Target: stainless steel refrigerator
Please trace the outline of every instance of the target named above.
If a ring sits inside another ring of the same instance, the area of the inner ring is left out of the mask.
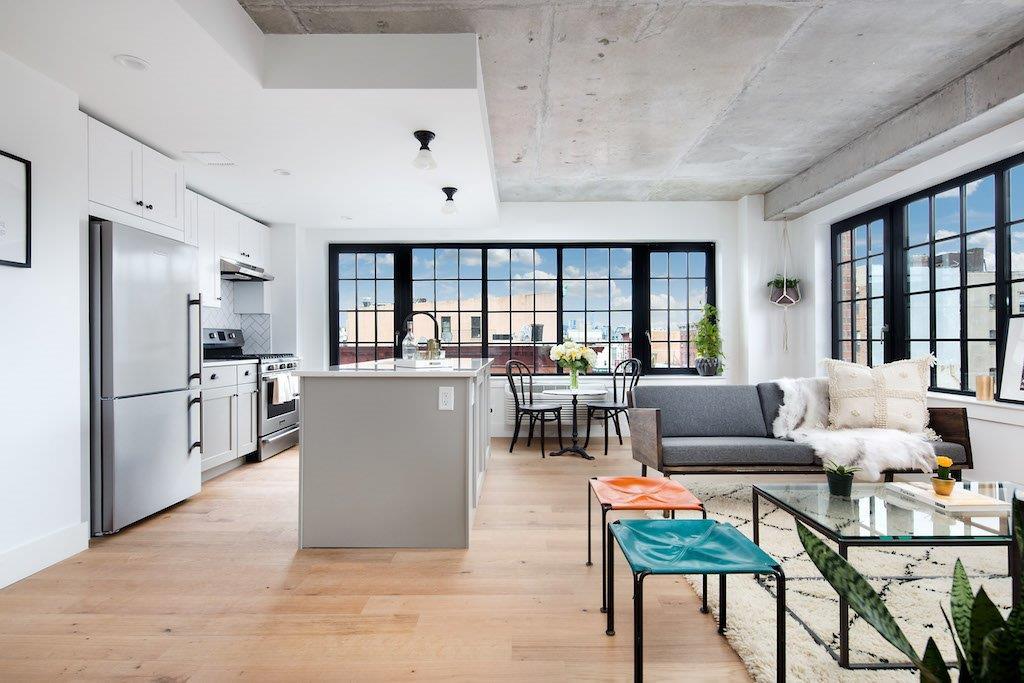
[[[201,304],[197,293],[197,248],[119,223],[90,220],[90,305],[92,388],[92,532],[97,535],[117,532],[124,527],[198,493],[201,486],[200,401],[201,363]]]

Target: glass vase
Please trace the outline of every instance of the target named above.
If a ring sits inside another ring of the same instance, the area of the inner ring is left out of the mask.
[[[574,368],[570,368],[570,377],[569,388],[574,391],[579,389],[579,371]]]

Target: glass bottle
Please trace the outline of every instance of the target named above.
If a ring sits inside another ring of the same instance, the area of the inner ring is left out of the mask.
[[[413,322],[410,320],[407,327],[407,331],[402,343],[401,350],[403,360],[414,360],[418,358],[419,352],[418,346],[414,337],[413,330]]]

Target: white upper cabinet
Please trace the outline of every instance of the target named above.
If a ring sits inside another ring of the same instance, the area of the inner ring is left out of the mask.
[[[245,262],[262,267],[263,263],[263,232],[268,228],[251,219],[241,216],[239,228],[239,252]]]
[[[89,200],[132,215],[142,216],[144,209],[142,198],[142,144],[90,117],[88,121]]]
[[[204,306],[220,307],[221,297],[220,261],[217,249],[216,219],[218,207],[213,201],[189,191],[190,196],[195,197],[197,232],[199,252],[199,287],[202,297]]]
[[[239,240],[240,234],[239,228],[240,215],[228,208],[214,203],[216,215],[216,246],[218,258],[241,259]]]
[[[184,166],[91,117],[88,121],[89,153],[89,201],[114,210],[100,217],[128,222],[136,227],[184,241],[185,217],[184,187]],[[131,220],[138,216],[142,221]]]
[[[184,236],[184,241],[193,246],[199,246],[199,227],[198,222],[199,200],[199,196],[191,190],[186,190],[185,197]]]
[[[143,217],[174,228],[184,229],[184,191],[185,187],[183,165],[147,147],[142,147],[142,199],[144,203]]]

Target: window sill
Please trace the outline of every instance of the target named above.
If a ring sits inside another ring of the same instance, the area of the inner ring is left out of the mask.
[[[927,397],[928,405],[934,407],[963,407],[967,409],[969,418],[990,422],[1015,425],[1024,427],[1024,405],[993,401],[981,401],[973,396],[950,394],[938,392],[928,392]]]
[[[646,385],[709,384],[727,383],[727,376],[721,375],[708,377],[696,375],[646,374],[641,376],[641,382]],[[592,383],[611,386],[611,375],[596,376],[582,375],[580,379],[581,384]],[[491,375],[491,386],[507,386],[508,379],[503,375]],[[536,375],[534,380],[558,378],[558,375]],[[564,383],[568,386],[568,377],[564,375]]]

